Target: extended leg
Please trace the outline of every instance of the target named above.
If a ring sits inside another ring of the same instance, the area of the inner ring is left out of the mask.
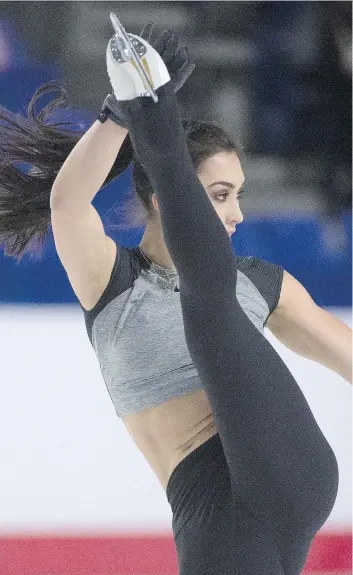
[[[299,387],[286,366],[270,344],[245,315],[236,298],[237,269],[232,247],[228,236],[194,170],[187,148],[178,106],[172,88],[167,84],[158,90],[158,104],[145,97],[122,103],[127,116],[130,136],[135,150],[157,195],[165,240],[180,277],[181,301],[187,345],[211,403],[216,424],[228,463],[235,492],[253,505],[257,509],[276,518],[276,528],[282,529],[288,520],[290,527],[314,534],[323,524],[331,510],[337,493],[338,471],[335,457],[320,429]]]

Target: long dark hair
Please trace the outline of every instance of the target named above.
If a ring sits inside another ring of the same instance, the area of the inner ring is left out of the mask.
[[[85,131],[82,124],[71,122],[52,122],[53,118],[59,109],[67,100],[67,93],[63,85],[53,82],[48,82],[40,87],[33,95],[27,107],[27,115],[15,114],[0,105],[0,244],[4,244],[5,255],[16,257],[19,261],[27,250],[36,253],[43,248],[51,223],[50,200],[51,189],[58,173],[64,162]],[[204,160],[221,151],[241,153],[239,147],[216,122],[207,122],[192,120],[183,120],[190,155],[196,170]],[[153,213],[152,198],[153,191],[146,174],[134,155],[134,151],[128,136],[127,136],[105,181],[103,187],[116,178],[133,162],[133,178],[137,195],[144,212],[147,217]],[[45,105],[37,115],[35,107],[38,100],[51,92],[59,92],[58,96]],[[24,164],[28,166],[26,170],[15,164]]]

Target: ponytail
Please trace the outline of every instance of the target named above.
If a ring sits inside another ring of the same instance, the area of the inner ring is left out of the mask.
[[[67,101],[67,95],[64,87],[54,82],[48,82],[40,87],[31,98],[27,110],[27,117],[11,112],[0,105],[0,245],[4,244],[5,255],[13,256],[20,260],[28,249],[36,253],[42,250],[49,231],[51,221],[50,200],[51,189],[58,173],[64,162],[85,131],[82,124],[77,128],[74,122],[66,122],[48,123],[60,106]],[[134,153],[128,136],[124,142],[114,164],[105,181],[104,186],[113,180],[125,170],[133,159]],[[52,100],[36,115],[35,105],[39,98],[54,91],[59,92],[59,96]],[[27,164],[27,169],[19,168],[18,163]]]

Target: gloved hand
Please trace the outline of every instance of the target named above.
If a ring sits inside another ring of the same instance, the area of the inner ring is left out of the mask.
[[[145,40],[156,50],[163,60],[168,70],[170,77],[170,82],[172,85],[175,93],[181,88],[195,68],[195,64],[190,58],[186,45],[181,43],[180,38],[170,29],[163,32],[155,41],[151,42],[151,39],[154,23],[150,22],[145,26],[141,32],[140,37]],[[127,127],[124,119],[124,115],[114,94],[110,94],[105,98],[101,112],[98,116],[99,121],[104,122],[108,117],[123,128]]]

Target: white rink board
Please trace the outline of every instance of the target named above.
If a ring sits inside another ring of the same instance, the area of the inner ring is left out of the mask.
[[[1,461],[0,486],[0,533],[23,532],[106,532],[124,529],[134,531],[171,530],[171,511],[161,486],[117,417],[107,391],[94,353],[87,336],[82,312],[78,306],[0,306],[0,347],[1,351],[0,402],[0,439]],[[266,329],[266,334],[285,361],[300,385],[321,428],[336,454],[340,471],[340,486],[335,506],[325,526],[330,531],[345,530],[351,526],[352,514],[352,388],[345,380],[323,367],[297,356],[276,341]],[[334,308],[330,311],[351,326],[351,310]]]

